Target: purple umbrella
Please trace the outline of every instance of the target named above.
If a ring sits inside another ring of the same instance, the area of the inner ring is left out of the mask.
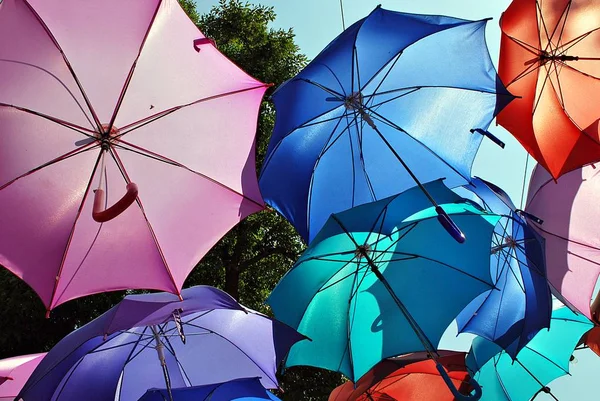
[[[113,400],[138,400],[149,388],[164,387],[168,389],[203,385],[247,377],[258,377],[265,388],[277,388],[276,370],[278,365],[293,344],[304,338],[290,327],[242,306],[227,294],[212,287],[198,286],[183,290],[184,301],[179,301],[176,295],[162,293],[128,296],[120,303],[101,316],[65,337],[48,354],[32,375],[19,395],[24,400],[51,400],[55,401],[74,400],[98,401]]]
[[[587,317],[591,319],[590,304],[596,282],[600,273],[600,238],[598,234],[598,224],[600,220],[600,210],[598,203],[600,192],[600,171],[597,166],[586,166],[563,175],[556,181],[541,166],[536,166],[530,182],[526,211],[540,219],[543,223],[533,221],[533,226],[545,239],[547,275],[555,293],[562,297],[562,301],[577,309]]]

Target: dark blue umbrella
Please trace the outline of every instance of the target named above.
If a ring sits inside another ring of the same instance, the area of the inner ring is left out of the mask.
[[[484,36],[486,21],[471,21],[448,17],[399,13],[377,7],[370,15],[352,25],[333,41],[298,75],[281,86],[273,96],[277,112],[277,118],[260,179],[260,186],[264,199],[291,222],[307,242],[311,242],[330,214],[396,194],[417,184],[445,177],[447,187],[465,185],[471,177],[471,165],[484,135],[491,136],[486,130],[495,114],[512,99],[498,78],[487,50]],[[437,209],[443,223],[458,241],[465,240],[444,214],[442,208]],[[430,195],[429,200],[436,207],[437,201]]]
[[[237,400],[242,401],[279,401],[281,400],[264,388],[261,384],[259,378],[244,378],[226,382],[207,385],[172,389],[173,401],[233,401]],[[169,401],[169,395],[167,389],[150,389],[137,401]]]
[[[292,344],[304,338],[286,325],[243,307],[227,294],[213,287],[199,286],[186,289],[182,292],[183,301],[173,294],[160,293],[128,296],[120,303],[98,318],[69,334],[50,351],[33,373],[19,395],[24,401],[44,400],[63,401],[71,400],[102,401],[137,400],[150,388],[174,388],[216,383],[239,378],[259,377],[263,387],[277,388],[276,369]]]
[[[465,187],[476,195],[475,200],[488,211],[503,216],[496,226],[491,245],[491,272],[496,288],[488,291],[478,297],[458,315],[457,320],[459,332],[471,332],[496,343],[513,358],[535,335],[540,330],[550,326],[552,299],[546,275],[544,239],[528,225],[505,192],[497,186],[478,178],[474,178],[471,184]]]

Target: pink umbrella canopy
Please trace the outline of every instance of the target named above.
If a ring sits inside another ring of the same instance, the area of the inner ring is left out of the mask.
[[[19,356],[0,360],[0,401],[12,401],[20,391],[25,383],[28,379],[33,371],[44,357],[47,353],[42,353],[38,354],[35,354]]]
[[[185,14],[176,0],[119,1],[39,0],[3,0],[0,9],[0,263],[29,284],[36,291],[49,310],[66,301],[89,294],[113,290],[143,288],[179,293],[187,275],[207,251],[242,218],[265,208],[256,181],[254,140],[259,106],[267,85],[253,79],[222,55]]]
[[[590,304],[596,282],[600,273],[600,236],[598,236],[598,226],[600,222],[600,209],[597,204],[600,197],[600,169],[590,165],[565,174],[555,181],[546,170],[538,165],[534,170],[530,183],[526,211],[543,220],[542,225],[532,221],[534,227],[545,239],[547,275],[550,282],[555,291],[562,295],[564,301],[591,319]]]

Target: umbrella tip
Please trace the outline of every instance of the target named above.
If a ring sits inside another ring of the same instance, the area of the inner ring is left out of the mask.
[[[181,292],[177,292],[179,293],[177,295],[180,301],[184,301],[183,296],[182,298]]]
[[[48,319],[50,318],[50,311],[51,313],[50,309],[47,309],[45,314],[45,318]]]

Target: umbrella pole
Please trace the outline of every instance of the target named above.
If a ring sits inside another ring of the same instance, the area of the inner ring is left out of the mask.
[[[478,383],[472,377],[468,382],[473,386],[475,394],[471,395],[465,395],[460,393],[448,375],[443,366],[439,363],[438,359],[439,355],[430,341],[402,302],[395,293],[391,286],[372,259],[371,259],[365,246],[359,246],[351,235],[352,241],[356,244],[357,250],[361,256],[365,258],[369,266],[373,272],[386,289],[400,310],[423,345],[431,359],[435,361],[437,369],[448,388],[458,401],[476,401],[480,399],[482,395],[482,390]],[[341,226],[343,228],[340,221],[333,215],[332,215]]]
[[[170,379],[167,366],[164,354],[164,346],[161,341],[159,335],[159,329],[154,325],[150,326],[155,340],[158,357],[160,361],[163,372],[164,377],[168,395],[169,397],[169,401],[174,401],[171,389]]]
[[[367,114],[365,106],[361,105],[357,106],[353,106],[360,114],[362,118],[378,135],[394,155],[424,194],[435,208],[440,223],[444,228],[457,242],[462,243],[464,242],[466,238],[464,234],[456,224],[452,220],[449,216],[438,204],[432,196],[427,190],[385,137],[379,130],[372,118]]]

